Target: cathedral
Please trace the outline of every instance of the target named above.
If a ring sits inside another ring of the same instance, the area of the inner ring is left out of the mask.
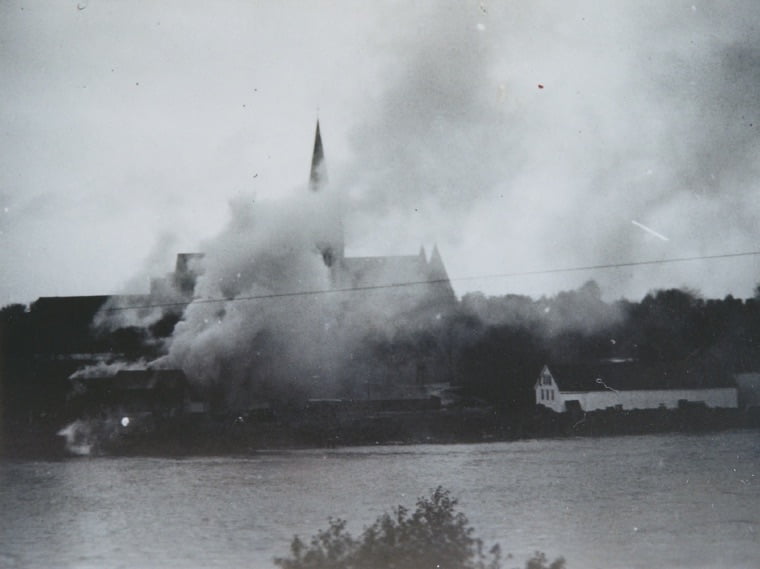
[[[328,293],[329,303],[311,305],[308,299],[291,310],[279,309],[246,316],[261,321],[271,318],[272,328],[263,337],[283,339],[278,347],[263,351],[268,359],[249,363],[246,354],[239,354],[239,364],[228,361],[223,365],[235,367],[236,372],[225,371],[226,376],[239,376],[240,390],[232,397],[238,402],[263,391],[257,384],[272,377],[318,378],[310,388],[313,394],[336,393],[340,385],[352,385],[352,396],[378,397],[419,396],[419,392],[403,391],[402,386],[420,387],[451,376],[451,366],[441,342],[447,317],[455,312],[458,302],[437,246],[428,254],[421,246],[416,254],[385,256],[347,256],[344,229],[344,207],[340,189],[328,181],[322,136],[317,122],[309,177],[300,200],[296,197],[296,206],[305,208],[309,226],[303,240],[293,240],[301,249],[293,255],[292,263],[300,263],[305,254],[311,261],[305,270],[315,271],[322,288],[303,291],[311,297],[316,293]],[[198,279],[211,264],[202,253],[182,253],[177,256],[176,271],[151,284],[151,298],[165,300],[167,306],[185,306],[199,295]],[[279,283],[264,278],[258,280],[255,257],[250,257],[252,279],[261,284],[258,295],[280,297]],[[241,292],[233,287],[226,290],[222,284],[220,291],[223,297],[232,300]],[[313,320],[300,321],[301,313],[307,318],[324,313],[324,318],[315,329]],[[287,297],[298,296],[299,292],[289,280],[285,285]],[[286,253],[277,263],[291,263]],[[292,282],[298,282],[298,275],[291,273]],[[312,380],[300,379],[302,385]],[[253,369],[265,371],[252,374]]]
[[[437,313],[446,312],[456,304],[456,297],[452,287],[442,258],[436,245],[429,256],[422,246],[417,254],[389,256],[368,256],[356,257],[346,256],[343,226],[343,206],[340,195],[329,185],[319,122],[317,122],[308,188],[323,199],[324,207],[319,209],[321,231],[314,245],[321,255],[325,267],[328,272],[331,290],[338,292],[362,293],[364,300],[369,296],[387,305],[396,307],[399,312],[433,311]],[[154,280],[151,284],[151,294],[157,294],[168,286],[187,300],[192,298],[195,280],[201,270],[203,253],[179,253],[177,257],[175,271],[164,279]]]
[[[441,343],[447,315],[454,313],[458,303],[437,246],[429,256],[422,247],[417,254],[390,256],[347,256],[343,230],[344,214],[338,189],[328,184],[322,138],[317,124],[309,181],[303,201],[317,229],[304,245],[315,269],[330,296],[333,318],[323,324],[308,341],[290,341],[271,350],[272,356],[262,364],[251,355],[250,343],[244,343],[246,352],[230,359],[228,350],[218,354],[198,350],[190,353],[208,362],[216,357],[223,363],[220,375],[230,385],[244,385],[240,380],[269,381],[277,366],[293,365],[279,374],[311,386],[311,394],[330,394],[329,387],[338,385],[335,377],[348,378],[353,386],[352,396],[368,398],[425,396],[425,390],[437,381],[449,381],[452,376],[451,355]],[[29,373],[29,393],[39,393],[39,401],[30,399],[25,409],[61,410],[68,396],[71,377],[107,377],[126,364],[140,367],[142,361],[162,357],[161,341],[176,334],[175,325],[185,317],[185,308],[198,296],[197,283],[209,258],[202,253],[179,253],[172,273],[151,281],[150,294],[40,298],[30,306],[25,320],[35,332],[27,347],[34,367]],[[247,382],[248,400],[243,392],[236,405],[262,395]],[[141,380],[152,381],[157,377],[150,369],[141,371]],[[232,381],[230,368],[236,366],[242,368],[236,383]],[[25,398],[24,390],[10,393],[8,401]],[[296,309],[287,323],[297,325],[300,312]],[[122,375],[130,390],[135,377]],[[196,365],[190,364],[187,369],[197,373]],[[404,330],[400,339],[392,333]],[[293,349],[288,358],[283,349]],[[264,370],[252,376],[251,369]],[[235,294],[222,292],[230,300]],[[154,319],[157,307],[161,319]],[[233,332],[228,338],[240,340]]]

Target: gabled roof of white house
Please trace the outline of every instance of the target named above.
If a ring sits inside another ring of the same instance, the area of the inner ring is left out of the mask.
[[[634,361],[602,362],[565,365],[548,364],[548,368],[561,391],[602,391],[611,389],[620,390],[696,389],[700,389],[736,386],[734,377],[729,371],[717,369],[713,366],[706,366],[697,362],[653,363],[645,363]]]

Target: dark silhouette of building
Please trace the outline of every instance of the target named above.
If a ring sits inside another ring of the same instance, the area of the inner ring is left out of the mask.
[[[203,273],[204,253],[179,253],[173,273],[151,280],[149,295],[107,295],[39,298],[21,316],[31,333],[14,341],[19,344],[11,371],[14,379],[5,382],[5,402],[20,401],[27,403],[7,410],[6,416],[17,415],[29,419],[53,413],[63,408],[71,385],[68,379],[77,371],[89,365],[125,361],[151,360],[159,355],[160,339],[170,336],[186,305],[192,301],[198,277]],[[440,254],[436,246],[429,257],[422,247],[416,255],[361,257],[345,256],[342,203],[336,189],[329,186],[320,126],[317,121],[309,181],[310,197],[322,202],[318,212],[323,230],[314,244],[321,254],[333,290],[347,292],[340,299],[347,310],[365,302],[386,308],[388,317],[426,318],[454,309],[457,301]],[[96,327],[96,320],[109,315],[106,311],[138,310],[148,311],[159,309],[165,315],[149,327],[126,324],[120,327]],[[418,361],[416,376],[425,376],[418,370],[432,368],[428,363]]]
[[[72,380],[77,386],[77,393],[82,393],[79,402],[86,416],[97,416],[101,414],[124,416],[129,417],[136,414],[150,414],[157,418],[167,418],[176,417],[192,411],[195,402],[185,375],[181,370],[167,369],[146,369],[144,370],[121,370],[111,376],[99,377],[82,377]]]

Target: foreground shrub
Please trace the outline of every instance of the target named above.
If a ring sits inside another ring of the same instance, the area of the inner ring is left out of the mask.
[[[401,505],[391,513],[382,515],[356,539],[346,529],[346,520],[330,519],[328,528],[320,531],[306,545],[297,535],[291,543],[291,558],[275,558],[275,564],[284,569],[501,569],[501,552],[498,544],[490,548],[488,555],[484,554],[482,540],[473,536],[474,530],[463,513],[456,511],[457,500],[451,497],[449,492],[438,486],[429,498],[419,498],[415,511],[411,513]],[[527,564],[525,569],[564,569],[564,560],[558,559],[549,565],[544,554],[537,553]]]

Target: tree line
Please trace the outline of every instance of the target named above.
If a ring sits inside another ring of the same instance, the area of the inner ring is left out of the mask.
[[[626,300],[604,302],[599,286],[591,280],[578,289],[536,299],[520,295],[489,296],[471,292],[443,312],[424,311],[399,323],[390,334],[368,329],[361,352],[351,356],[387,379],[387,383],[415,381],[419,383],[449,382],[460,387],[467,398],[513,410],[531,409],[534,401],[533,384],[544,363],[585,363],[602,360],[623,359],[652,362],[706,361],[730,373],[760,370],[760,285],[751,299],[705,299],[694,291],[679,289],[655,290],[638,302]],[[52,308],[40,300],[30,305],[13,304],[0,308],[0,392],[5,420],[24,421],[53,420],[61,415],[72,387],[66,378],[95,357],[119,357],[128,361],[149,360],[161,354],[162,341],[170,336],[182,313],[173,310],[148,328],[129,326],[107,331],[96,331],[91,322],[108,297],[83,297],[77,301]],[[365,397],[368,389],[354,376],[346,375],[343,396]]]
[[[393,338],[386,339],[377,353],[391,354],[394,359],[425,359],[439,363],[437,377],[451,380],[472,397],[513,410],[533,408],[534,400],[533,386],[543,364],[576,364],[615,360],[632,360],[646,364],[691,362],[730,374],[760,370],[760,285],[753,298],[742,300],[729,295],[722,299],[705,299],[692,290],[672,289],[652,291],[639,302],[624,300],[606,303],[596,282],[589,281],[578,289],[536,299],[521,295],[487,296],[481,293],[466,293],[453,311],[431,325],[401,328]]]

